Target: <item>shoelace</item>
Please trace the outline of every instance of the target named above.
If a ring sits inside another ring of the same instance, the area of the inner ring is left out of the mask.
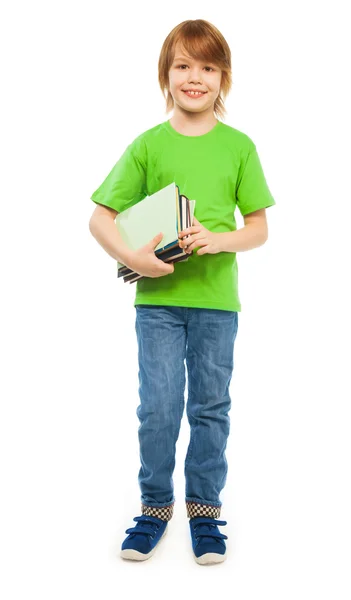
[[[208,537],[218,539],[228,539],[228,536],[221,534],[217,528],[219,526],[223,526],[227,524],[227,522],[214,519],[207,518],[205,519],[199,519],[193,526],[194,531],[196,539],[203,537]]]
[[[132,519],[137,522],[137,525],[133,527],[126,530],[125,533],[132,534],[140,534],[149,535],[153,538],[155,537],[156,533],[160,526],[160,524],[155,521],[152,517],[144,516],[138,516]]]

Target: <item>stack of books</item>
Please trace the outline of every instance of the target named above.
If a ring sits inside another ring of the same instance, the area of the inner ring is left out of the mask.
[[[174,182],[145,198],[116,216],[115,222],[118,230],[123,240],[131,250],[138,250],[149,242],[161,231],[164,237],[155,249],[155,254],[160,260],[171,263],[188,260],[192,252],[186,253],[184,249],[179,247],[179,233],[188,227],[192,226],[196,200],[189,200],[185,195],[181,195],[178,185]],[[123,277],[124,282],[132,283],[144,277],[117,260],[117,277]]]

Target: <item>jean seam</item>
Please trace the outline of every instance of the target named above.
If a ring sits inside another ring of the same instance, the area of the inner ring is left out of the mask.
[[[188,376],[188,387],[187,410],[187,417],[189,422],[190,430],[190,437],[187,455],[184,462],[184,468],[188,465],[192,457],[193,446],[194,440],[193,429],[195,425],[191,425],[188,413],[188,408],[189,402],[192,396],[191,379],[191,372],[189,375],[188,362],[188,351],[189,347],[187,344],[186,353],[186,361]],[[187,311],[187,328],[191,320],[195,311],[191,311]]]
[[[180,390],[179,411],[179,428],[180,430],[182,418],[184,410],[185,403],[184,398],[185,383],[186,379],[185,377],[185,373],[184,354],[182,357],[182,364],[180,372]],[[185,334],[185,346],[186,344],[186,332]],[[178,435],[179,437],[179,433],[178,431]]]
[[[190,436],[189,445],[186,458],[185,459],[184,466],[186,467],[189,463],[192,456],[193,444],[193,437],[194,439],[193,432],[193,427],[191,424],[188,416],[189,423],[190,427]],[[188,404],[191,397],[191,390],[190,377],[188,377],[188,395],[187,404]]]

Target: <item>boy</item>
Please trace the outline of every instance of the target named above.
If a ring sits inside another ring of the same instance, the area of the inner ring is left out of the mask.
[[[225,535],[217,528],[228,523],[218,520],[221,510],[220,493],[225,484],[227,473],[225,451],[229,433],[230,385],[233,368],[233,353],[241,307],[238,292],[236,252],[252,249],[265,243],[268,235],[265,209],[275,204],[266,182],[254,143],[247,135],[221,122],[215,115],[223,116],[225,112],[221,94],[226,96],[231,86],[231,56],[229,47],[222,35],[213,25],[203,20],[188,20],[174,28],[164,42],[159,59],[159,81],[162,91],[167,90],[167,111],[174,109],[172,118],[142,133],[128,147],[91,199],[98,204],[90,221],[90,232],[111,256],[145,277],[136,283],[136,331],[138,342],[140,404],[137,409],[141,465],[138,478],[141,491],[141,515],[134,518],[136,525],[126,530],[128,535],[122,544],[121,557],[134,560],[145,560],[152,556],[172,517],[175,497],[172,476],[175,465],[175,450],[184,408],[185,360],[188,373],[187,415],[191,432],[185,463],[185,500],[194,557],[198,564],[213,564],[226,559]],[[134,252],[122,241],[114,222],[117,214],[172,182],[176,182],[183,194],[196,201],[194,224],[180,233],[180,246],[193,253],[187,261],[167,265],[153,253],[163,236],[161,231],[144,247]],[[237,205],[246,225],[237,231],[234,213]]]

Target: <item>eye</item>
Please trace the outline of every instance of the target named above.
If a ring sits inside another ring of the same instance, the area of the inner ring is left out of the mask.
[[[178,69],[179,67],[182,71],[183,70],[182,67],[186,67],[188,65],[182,64],[184,65],[179,65]],[[211,67],[208,67],[208,66],[204,68],[209,69],[212,71],[213,71],[215,70]]]

